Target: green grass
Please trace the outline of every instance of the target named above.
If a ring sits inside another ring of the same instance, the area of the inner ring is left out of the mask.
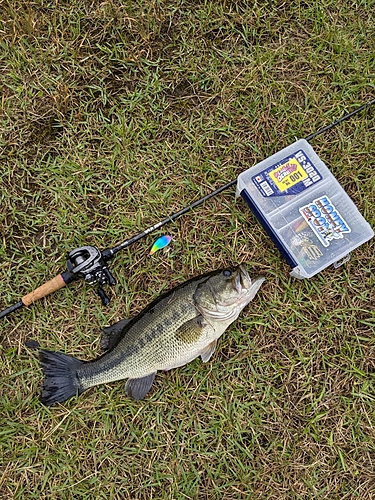
[[[0,497],[6,499],[161,499],[368,500],[375,498],[375,361],[375,264],[373,240],[356,250],[344,268],[326,270],[310,280],[299,281],[289,277],[289,268],[243,202],[235,201],[233,188],[119,254],[111,265],[118,282],[111,291],[111,303],[105,310],[93,290],[81,281],[1,321]],[[0,248],[1,310],[63,270],[67,251],[87,243],[104,249],[115,245],[229,181],[255,163],[375,97],[375,40],[374,1],[257,2],[225,1],[45,1],[0,1],[0,70],[1,244]],[[98,356],[100,328],[122,318],[133,316],[161,292],[193,276],[233,262],[246,262],[254,275],[262,272],[268,279],[256,298],[224,335],[211,362],[204,364],[197,360],[182,368],[158,375],[152,392],[141,403],[127,399],[122,382],[98,387],[63,405],[46,409],[37,400],[41,374],[35,355],[23,346],[25,339],[37,339],[43,346],[88,359]],[[375,228],[374,112],[371,108],[316,139],[312,143],[370,223]],[[172,245],[149,260],[145,257],[155,238],[165,232],[174,238]]]

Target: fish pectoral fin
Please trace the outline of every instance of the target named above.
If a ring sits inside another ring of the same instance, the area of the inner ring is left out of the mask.
[[[188,343],[193,343],[197,341],[201,337],[202,332],[206,325],[203,315],[199,315],[189,320],[183,324],[176,330],[175,335],[177,339],[183,342]]]
[[[153,383],[156,373],[156,372],[141,378],[128,379],[126,383],[125,390],[127,395],[135,400],[139,400],[143,399],[150,389]]]
[[[217,340],[215,340],[209,344],[201,353],[200,355],[202,362],[208,362],[211,357],[216,349],[217,345]]]
[[[113,347],[120,336],[123,330],[127,323],[131,321],[130,319],[124,319],[110,326],[103,328],[102,335],[101,333],[100,348],[103,350],[109,350]]]

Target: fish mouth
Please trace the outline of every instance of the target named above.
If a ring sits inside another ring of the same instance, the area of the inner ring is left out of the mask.
[[[247,270],[245,266],[241,265],[240,265],[236,274],[234,285],[235,289],[236,289],[237,293],[241,294],[243,290],[246,290],[251,287],[252,282]]]
[[[261,285],[264,281],[265,277],[261,276],[257,276],[256,278],[252,280],[249,275],[248,271],[244,265],[239,265],[238,272],[235,278],[234,286],[238,294],[242,295],[243,294],[248,294],[254,297]]]

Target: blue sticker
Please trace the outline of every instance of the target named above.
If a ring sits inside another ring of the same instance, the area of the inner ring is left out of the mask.
[[[299,194],[306,189],[320,181],[322,177],[317,169],[307,155],[302,149],[287,157],[252,177],[252,181],[259,191],[265,197],[269,197],[293,195]]]

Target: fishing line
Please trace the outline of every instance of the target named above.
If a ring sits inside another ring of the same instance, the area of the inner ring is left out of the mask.
[[[83,278],[88,284],[97,284],[97,292],[101,299],[103,305],[107,305],[110,299],[108,298],[103,289],[103,285],[115,285],[116,281],[109,270],[107,264],[117,253],[171,222],[224,191],[235,185],[238,179],[235,179],[216,189],[182,209],[174,213],[138,234],[126,240],[117,246],[100,251],[97,247],[90,246],[86,246],[75,249],[68,254],[67,261],[67,270],[57,276],[25,296],[17,303],[0,312],[0,318],[4,317],[18,309],[27,306],[76,280]],[[316,137],[330,130],[364,110],[375,104],[375,99],[372,99],[354,110],[304,138],[308,142]]]

